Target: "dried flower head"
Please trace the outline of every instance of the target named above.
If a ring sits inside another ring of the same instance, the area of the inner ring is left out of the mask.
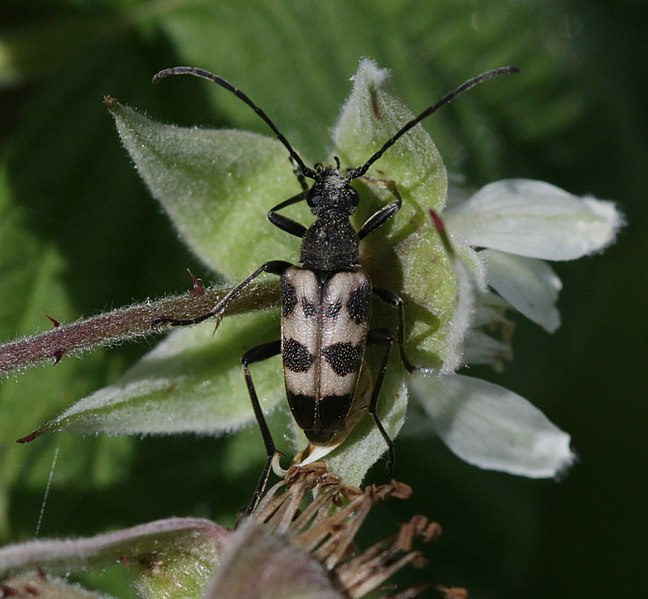
[[[408,485],[394,481],[385,485],[371,485],[364,489],[341,483],[338,477],[331,474],[323,463],[314,463],[304,467],[293,467],[288,472],[285,479],[270,489],[251,517],[243,523],[234,534],[235,539],[229,547],[209,588],[208,597],[237,596],[260,596],[275,597],[298,596],[302,587],[304,596],[362,598],[377,589],[388,579],[409,563],[422,568],[427,563],[418,549],[413,549],[416,538],[426,542],[437,539],[441,533],[441,526],[419,515],[402,525],[394,535],[378,542],[362,552],[357,552],[353,541],[374,505],[389,498],[408,499],[413,491]],[[448,597],[458,596],[459,590],[432,583],[403,591],[389,597],[414,597],[424,590],[434,588]]]
[[[131,573],[135,587],[143,599],[175,598],[232,599],[255,597],[262,599],[306,598],[311,599],[359,599],[380,588],[390,577],[409,564],[420,567],[427,564],[420,551],[413,546],[417,538],[425,542],[437,539],[441,532],[440,526],[419,515],[399,527],[396,533],[363,551],[356,550],[355,539],[374,505],[389,498],[407,499],[413,491],[407,485],[396,482],[362,489],[344,484],[321,463],[291,468],[284,479],[269,490],[251,516],[244,519],[233,532],[207,520],[172,518],[85,539],[31,541],[0,549],[0,597],[46,596],[95,597],[94,592],[65,580],[69,573],[103,568],[118,562]],[[432,583],[413,587],[396,594],[378,596],[404,599],[416,596],[425,590],[434,589],[450,599],[466,596],[462,590]]]

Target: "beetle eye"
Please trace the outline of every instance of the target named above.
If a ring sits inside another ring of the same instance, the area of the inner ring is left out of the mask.
[[[358,207],[359,201],[359,195],[357,191],[352,187],[349,186],[349,195],[350,205],[354,208]]]
[[[320,192],[315,189],[311,189],[306,200],[310,208],[316,207],[320,204],[322,200],[322,196]]]

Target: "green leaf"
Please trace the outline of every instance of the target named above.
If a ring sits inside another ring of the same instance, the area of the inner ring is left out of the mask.
[[[286,235],[261,217],[273,206],[301,190],[290,166],[285,148],[276,140],[248,132],[225,130],[187,129],[157,123],[109,99],[108,104],[114,117],[120,137],[152,195],[160,202],[181,236],[195,254],[206,264],[229,279],[242,279],[271,256],[297,256],[298,241],[287,242]],[[196,80],[195,85],[208,85]]]
[[[213,322],[206,322],[198,326],[174,331],[113,384],[98,391],[83,399],[38,430],[38,434],[56,430],[64,430],[92,434],[100,432],[113,434],[172,433],[188,432],[218,434],[238,429],[252,421],[254,417],[241,370],[240,357],[243,351],[256,343],[259,338],[271,337],[277,330],[277,321],[265,313],[238,318],[226,319],[215,334]],[[253,376],[264,412],[270,411],[286,396],[276,360],[254,365]]]
[[[16,379],[5,380],[0,387],[0,464],[0,536],[7,535],[17,523],[9,516],[18,508],[12,501],[11,490],[18,485],[28,489],[32,484],[41,491],[44,487],[51,469],[52,449],[49,444],[43,444],[27,451],[15,442],[17,437],[31,430],[39,423],[52,417],[70,403],[70,397],[83,395],[90,390],[85,376],[103,362],[104,355],[100,352],[83,363],[71,361],[53,368],[54,357],[50,365],[21,375],[19,383]],[[52,326],[43,313],[48,313],[63,321],[73,313],[69,294],[62,280],[65,269],[65,259],[57,247],[40,236],[30,227],[27,212],[16,200],[10,186],[4,162],[0,168],[0,336],[4,339]],[[86,466],[102,452],[88,452],[68,451],[73,444],[62,441],[60,446],[69,472],[92,470]],[[30,521],[29,527],[32,531],[34,524]]]
[[[11,31],[4,30],[0,38],[0,84],[5,85],[28,79],[44,76],[63,66],[70,56],[74,56],[79,51],[79,40],[96,38],[110,33],[111,28],[119,27],[119,21],[104,14],[104,19],[98,19],[93,15],[82,16],[72,15],[52,18]]]
[[[389,70],[379,68],[373,61],[366,59],[361,62],[353,79],[354,83],[352,93],[346,101],[333,132],[333,138],[343,165],[352,168],[363,164],[408,121],[415,116],[391,90]],[[401,194],[411,205],[415,205],[420,210],[442,210],[447,194],[447,174],[439,152],[422,125],[418,125],[404,135],[370,168],[368,175],[395,182]]]

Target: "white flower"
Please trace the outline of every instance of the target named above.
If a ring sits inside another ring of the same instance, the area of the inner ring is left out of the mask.
[[[600,251],[612,242],[623,222],[621,215],[612,203],[587,197],[579,198],[547,183],[529,180],[505,180],[489,184],[465,201],[454,201],[444,215],[445,227],[455,249],[458,278],[465,280],[459,287],[460,305],[474,306],[467,323],[465,315],[458,318],[456,326],[464,333],[464,364],[489,363],[497,366],[510,351],[507,339],[497,341],[485,332],[492,323],[507,328],[506,310],[516,310],[551,333],[560,326],[560,316],[555,304],[562,284],[552,268],[542,260],[570,260]],[[574,461],[569,435],[558,429],[542,413],[523,398],[499,386],[470,377],[454,374],[437,376],[429,370],[415,376],[410,388],[432,419],[434,429],[452,451],[466,461],[481,467],[532,477],[549,477],[557,475]]]

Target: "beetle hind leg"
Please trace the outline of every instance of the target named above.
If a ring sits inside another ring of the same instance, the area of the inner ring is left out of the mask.
[[[377,413],[377,404],[387,368],[392,347],[395,340],[389,329],[380,328],[369,330],[367,337],[367,344],[378,344],[385,345],[385,349],[373,388],[368,407],[368,411],[387,445],[388,453],[387,469],[391,476],[395,460],[395,452],[393,440],[389,436]]]
[[[269,476],[271,467],[277,451],[264,415],[260,405],[249,368],[250,364],[264,360],[279,354],[281,350],[281,341],[278,340],[256,346],[246,351],[241,358],[241,363],[246,384],[256,419],[263,438],[267,458],[250,503],[244,513],[246,517],[254,510],[266,486]]]
[[[402,298],[397,294],[386,288],[374,287],[372,291],[375,295],[398,311],[397,336],[396,341],[398,345],[401,360],[405,368],[411,373],[421,368],[412,363],[407,356],[404,349],[404,338],[405,334],[404,319],[404,304]]]

